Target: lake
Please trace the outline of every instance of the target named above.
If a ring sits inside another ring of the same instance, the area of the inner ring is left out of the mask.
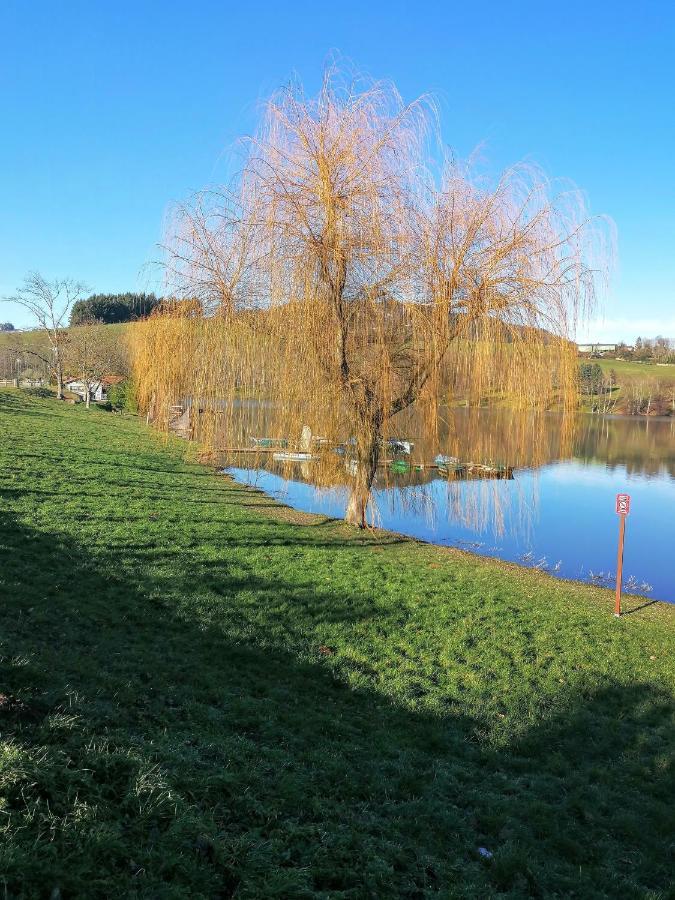
[[[398,475],[383,467],[374,487],[373,522],[386,529],[442,545],[451,546],[545,570],[557,576],[613,587],[616,568],[618,521],[615,511],[616,493],[630,493],[633,502],[627,522],[624,564],[624,590],[675,603],[675,419],[649,419],[579,416],[571,436],[562,439],[561,418],[554,414],[528,418],[504,411],[455,410],[446,414],[446,431],[434,442],[416,441],[413,459],[431,461],[439,447],[465,460],[514,464],[513,480],[488,479],[449,481],[434,468]],[[297,509],[341,518],[346,504],[345,487],[319,488],[312,483],[312,462],[285,466],[261,461],[259,468],[227,467],[237,481],[253,485]],[[405,422],[405,436],[415,438],[415,421]]]

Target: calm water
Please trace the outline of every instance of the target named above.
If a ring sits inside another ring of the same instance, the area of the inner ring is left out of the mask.
[[[507,413],[454,411],[449,428],[453,439],[442,447],[469,461],[497,461],[497,456],[516,465],[513,480],[449,482],[434,470],[397,476],[382,470],[374,487],[375,522],[382,527],[439,544],[449,545],[543,569],[561,577],[612,585],[615,571],[618,522],[614,510],[616,493],[630,492],[633,507],[627,521],[624,578],[625,589],[656,599],[675,602],[675,420],[647,420],[580,417],[577,432],[568,443],[560,438],[560,420],[553,414],[530,424],[534,450],[525,450],[527,429],[521,431],[520,449],[516,448],[514,417]],[[281,468],[268,463],[265,469],[230,468],[236,480],[253,484],[298,509],[340,517],[344,511],[347,497],[344,488],[320,489],[312,484],[312,463]],[[420,448],[415,449],[426,460],[436,447]]]

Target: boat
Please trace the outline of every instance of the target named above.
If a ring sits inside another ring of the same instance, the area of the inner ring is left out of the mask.
[[[406,439],[396,438],[389,438],[385,443],[386,447],[394,454],[397,454],[409,456],[411,454],[414,443]]]
[[[457,457],[440,454],[435,457],[434,462],[438,469],[439,473],[449,477],[460,477],[466,474],[466,468]]]
[[[396,459],[391,462],[390,467],[391,471],[396,474],[407,474],[410,470],[410,464],[406,460],[402,459]]]
[[[438,454],[434,459],[434,464],[440,467],[441,466],[455,465],[460,464],[460,460],[456,457],[442,454]]]
[[[318,458],[310,453],[302,451],[288,451],[284,452],[276,452],[271,455],[274,461],[288,462],[295,461],[302,462],[314,460]]]
[[[463,478],[467,477],[476,478],[513,479],[513,468],[505,465],[493,465],[469,463],[462,463],[458,458],[439,455],[435,460],[439,473],[449,478]]]

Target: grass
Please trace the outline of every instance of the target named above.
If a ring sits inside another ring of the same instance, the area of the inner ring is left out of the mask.
[[[186,446],[164,441],[136,420],[5,390],[0,398],[0,895],[7,898],[295,898],[672,897],[675,610],[655,603],[615,621],[608,592],[383,533],[360,535],[328,520],[297,514],[182,457]]]
[[[630,380],[654,379],[669,384],[675,381],[675,364],[657,365],[653,363],[611,359],[591,359],[586,361],[599,364],[603,371],[608,374],[612,369],[616,373],[618,382],[625,383]]]

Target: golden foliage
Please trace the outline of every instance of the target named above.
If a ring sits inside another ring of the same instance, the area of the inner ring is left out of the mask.
[[[397,433],[401,415],[414,406],[425,441],[439,440],[439,409],[461,390],[476,402],[496,395],[515,407],[560,405],[569,410],[575,401],[576,364],[569,338],[577,318],[594,300],[592,253],[598,242],[576,193],[553,198],[548,182],[532,167],[511,168],[493,185],[482,183],[433,145],[433,116],[424,100],[405,106],[391,85],[343,85],[332,71],[315,100],[293,87],[270,99],[259,135],[249,141],[245,165],[231,188],[204,192],[176,212],[169,237],[167,269],[175,296],[189,300],[191,306],[170,305],[134,328],[134,357],[140,404],[162,427],[168,424],[171,405],[190,397],[194,433],[204,444],[248,442],[252,434],[297,437],[305,423],[330,445],[354,439],[349,520],[362,525],[383,441]],[[344,461],[326,452],[316,470],[317,481],[328,485],[345,478]]]

